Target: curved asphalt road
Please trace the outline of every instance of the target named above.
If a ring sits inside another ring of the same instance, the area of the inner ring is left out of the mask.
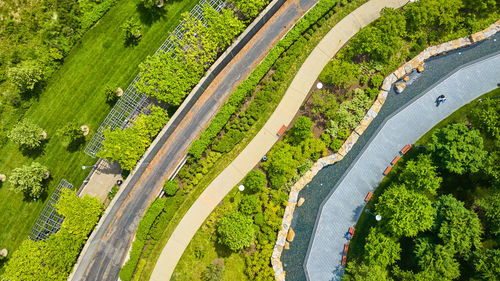
[[[240,81],[248,76],[253,68],[260,62],[270,49],[303,14],[319,0],[289,0],[276,12],[227,65],[192,105],[188,106],[183,112],[179,122],[175,122],[151,149],[151,154],[136,169],[122,188],[121,192],[114,201],[89,240],[69,280],[101,281],[118,279],[119,271],[128,251],[138,224],[147,207],[161,189],[163,183],[173,171],[177,165],[186,154],[191,143],[201,132]]]

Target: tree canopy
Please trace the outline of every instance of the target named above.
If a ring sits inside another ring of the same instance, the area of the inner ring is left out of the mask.
[[[243,185],[245,186],[245,190],[249,192],[250,193],[255,193],[262,189],[266,186],[267,183],[266,176],[262,171],[258,170],[252,170],[247,174],[243,180]]]
[[[31,60],[27,60],[14,67],[10,68],[8,72],[8,76],[11,80],[16,86],[20,93],[28,91],[33,90],[35,86],[42,78],[42,70],[40,66],[35,62]]]
[[[411,237],[416,236],[418,232],[429,230],[433,224],[433,218],[434,212],[430,200],[424,195],[412,190],[408,190],[404,185],[393,185],[386,190],[380,197],[379,201],[376,205],[377,212],[387,221],[386,226],[390,232],[397,236],[407,236]]]
[[[435,130],[431,136],[430,147],[436,161],[441,167],[448,169],[448,170],[457,174],[463,174],[467,172],[473,173],[478,172],[482,165],[487,153],[483,148],[483,140],[478,130],[470,130],[463,124],[452,124],[440,129]]]
[[[314,122],[309,118],[305,116],[301,116],[296,119],[296,120],[292,129],[291,128],[290,137],[290,141],[295,144],[297,144],[313,136],[312,132],[312,128],[314,124]]]
[[[49,171],[46,167],[37,162],[32,162],[31,165],[25,165],[19,168],[15,168],[9,178],[9,182],[12,186],[12,190],[16,192],[23,192],[26,196],[38,198],[44,192],[45,188],[42,182],[47,176]]]
[[[385,235],[380,230],[376,228],[372,228],[369,233],[366,242],[365,246],[366,258],[368,265],[379,265],[383,267],[393,264],[400,259],[401,248],[399,244],[396,239]]]
[[[496,193],[488,196],[480,200],[478,203],[479,206],[484,209],[487,218],[489,222],[489,227],[491,230],[491,232],[497,235],[500,235],[500,192]]]
[[[476,252],[476,256],[474,266],[475,264],[475,268],[485,280],[497,280],[500,275],[500,249],[488,249],[483,252]]]
[[[23,147],[31,149],[39,147],[43,138],[42,134],[44,130],[34,123],[29,119],[25,118],[14,127],[8,134],[9,139]]]
[[[239,212],[234,212],[227,215],[220,220],[217,227],[217,231],[219,234],[219,242],[226,246],[233,251],[238,251],[246,247],[250,246],[253,242],[255,238],[255,230],[253,226],[253,221],[251,217],[243,214]]]
[[[425,191],[434,196],[442,181],[442,178],[438,176],[436,171],[437,167],[433,166],[430,156],[421,154],[416,160],[409,160],[400,175],[400,181],[405,184],[406,187],[413,189],[417,191]]]

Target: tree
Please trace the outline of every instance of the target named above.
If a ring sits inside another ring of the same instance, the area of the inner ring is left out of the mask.
[[[349,262],[346,269],[346,274],[342,280],[349,281],[389,281],[394,280],[389,277],[389,273],[385,267],[378,264],[372,265],[368,265],[364,263],[359,264],[359,265],[354,262]]]
[[[163,186],[163,189],[165,193],[167,196],[171,196],[175,195],[175,194],[179,188],[176,181],[172,180],[166,180]]]
[[[39,147],[43,138],[43,129],[38,126],[29,119],[24,119],[16,125],[8,134],[8,138],[12,141],[18,144],[23,147],[31,149]]]
[[[142,3],[144,7],[150,9],[157,8],[161,8],[163,6],[164,2],[164,0],[141,0]]]
[[[204,10],[204,16],[207,22],[208,30],[207,32],[209,37],[213,40],[215,45],[218,46],[218,52],[222,51],[226,49],[226,47],[230,45],[235,37],[243,31],[245,27],[244,23],[239,20],[234,15],[233,11],[230,9],[222,9],[220,13],[208,6]]]
[[[319,77],[320,80],[327,83],[332,84],[338,87],[346,89],[353,84],[356,83],[358,78],[360,74],[360,70],[358,66],[351,61],[344,59],[334,59],[330,61],[321,73]]]
[[[372,228],[369,233],[366,242],[365,247],[366,257],[369,265],[379,265],[384,268],[395,263],[400,257],[401,248],[399,244],[395,238],[389,237],[380,232],[377,228]]]
[[[68,189],[62,189],[59,200],[55,207],[58,213],[64,216],[64,220],[61,226],[63,228],[70,234],[80,237],[87,238],[87,235],[91,232],[103,211],[103,206],[99,199],[95,197],[91,197],[87,195],[81,198],[75,195],[76,193]]]
[[[104,94],[106,98],[106,102],[110,104],[113,104],[118,100],[117,91],[116,87],[114,87],[108,84],[108,85],[105,86],[104,90]]]
[[[46,167],[37,162],[32,162],[30,166],[26,165],[20,168],[15,168],[12,172],[11,176],[9,177],[9,181],[12,186],[12,190],[16,192],[23,192],[26,196],[38,198],[43,192],[45,188],[42,184],[42,182],[47,176],[49,171]]]
[[[484,209],[487,218],[489,222],[488,226],[491,230],[492,233],[496,235],[500,235],[500,193],[498,192],[482,199],[478,202],[478,206]]]
[[[486,12],[491,9],[495,9],[496,6],[498,2],[494,0],[462,0],[463,4],[464,4],[464,8],[471,10],[477,13],[482,13]]]
[[[239,205],[239,207],[240,211],[244,214],[250,215],[261,211],[261,203],[258,199],[256,195],[244,195]]]
[[[479,128],[485,132],[487,132],[492,138],[500,139],[500,100],[494,99],[485,99],[472,109],[470,113],[470,117],[471,121],[478,125]]]
[[[442,245],[430,243],[427,239],[417,239],[416,248],[415,253],[417,257],[419,266],[425,273],[427,280],[452,280],[458,278],[460,274],[459,264],[454,257],[454,250]]]
[[[234,212],[227,215],[220,220],[217,227],[217,231],[219,235],[219,242],[226,246],[233,251],[238,251],[246,247],[250,246],[253,242],[255,238],[255,230],[253,226],[253,221],[251,217],[243,214],[239,212]]]
[[[390,232],[397,236],[407,236],[411,237],[416,236],[418,232],[429,230],[433,224],[433,219],[434,211],[428,198],[424,195],[408,189],[403,185],[393,185],[386,190],[381,196],[379,201],[376,205],[376,210],[384,219],[388,220],[386,226]]]
[[[311,137],[313,136],[312,132],[312,128],[314,124],[314,122],[310,120],[310,118],[305,116],[301,116],[296,119],[296,120],[292,129],[291,130],[290,135],[290,139],[293,144],[298,144],[306,139]]]
[[[476,255],[474,263],[476,271],[480,273],[484,280],[497,280],[500,276],[500,249],[488,249],[484,252],[476,252]]]
[[[33,90],[35,86],[42,78],[42,70],[40,66],[37,62],[31,60],[27,60],[22,62],[18,65],[10,68],[8,72],[8,77],[14,84],[21,93]]]
[[[425,191],[434,196],[442,181],[442,178],[437,176],[436,167],[432,165],[432,161],[430,157],[431,156],[420,154],[416,160],[409,160],[400,175],[400,181],[405,184],[406,187],[414,189],[416,191]]]
[[[70,122],[69,122],[64,126],[57,131],[58,134],[65,137],[69,139],[71,143],[81,141],[84,137],[82,128],[81,128],[75,120],[74,120]]]
[[[261,190],[267,185],[267,181],[266,176],[262,171],[258,170],[252,170],[247,174],[243,180],[243,185],[245,186],[245,190],[249,192],[250,193],[255,193]]]
[[[452,172],[460,175],[469,172],[474,173],[480,170],[487,153],[483,148],[483,141],[478,130],[470,130],[463,124],[452,124],[440,129],[436,129],[431,136],[430,147],[437,164],[442,167],[447,169]]]
[[[459,22],[456,20],[460,9],[463,5],[461,0],[422,0],[405,7],[404,11],[407,22],[407,30],[408,34],[427,33],[432,38],[439,38],[440,35],[453,30]]]
[[[132,18],[130,18],[124,22],[121,27],[122,29],[123,35],[126,41],[128,42],[132,42],[136,43],[141,37],[142,36],[141,27],[140,23],[136,20]]]
[[[242,13],[247,21],[248,21],[256,17],[259,13],[269,2],[268,0],[231,0],[229,1],[233,3],[236,5],[236,9]]]
[[[465,208],[463,202],[460,202],[451,195],[444,195],[439,198],[435,205],[436,212],[435,219],[435,225],[434,229],[438,233],[438,237],[442,239],[445,246],[463,256],[468,256],[471,251],[475,248],[478,249],[481,244],[481,237],[483,232],[481,223],[476,213]]]
[[[279,189],[291,179],[296,173],[299,162],[295,159],[301,157],[300,148],[294,147],[289,144],[285,142],[280,142],[274,146],[268,155],[268,161],[261,163],[262,168],[268,172],[269,180],[269,186],[274,189]]]

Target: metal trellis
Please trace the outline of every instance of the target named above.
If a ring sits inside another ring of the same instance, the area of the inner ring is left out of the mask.
[[[55,206],[58,202],[61,190],[64,188],[68,189],[72,189],[73,185],[63,178],[55,190],[52,194],[49,200],[43,209],[41,214],[35,223],[34,227],[31,230],[29,237],[34,241],[44,240],[50,236],[50,234],[55,233],[59,230],[64,218],[64,217],[56,212]]]

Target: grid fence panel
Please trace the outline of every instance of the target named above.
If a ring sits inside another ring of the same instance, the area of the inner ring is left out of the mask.
[[[49,200],[43,209],[41,214],[37,220],[34,226],[30,232],[29,237],[34,241],[44,240],[50,236],[50,234],[55,233],[59,230],[64,218],[64,217],[56,212],[55,205],[58,203],[61,190],[64,188],[72,190],[73,185],[64,179],[62,179],[52,194]]]
[[[84,150],[85,153],[95,159],[97,153],[101,150],[104,137],[104,131],[109,128],[112,131],[118,128],[124,129],[129,121],[131,119],[140,112],[142,111],[147,104],[147,99],[146,95],[137,91],[135,85],[140,79],[138,74],[124,92],[122,96],[113,107],[112,109],[100,126]],[[203,16],[204,6],[207,4],[217,11],[220,12],[225,5],[225,1],[221,0],[201,0],[198,4],[194,6],[190,13],[194,17],[198,20],[205,21]],[[183,20],[174,30],[155,53],[171,51],[175,47],[175,42],[172,38],[182,39],[187,31],[183,27],[185,23]]]

